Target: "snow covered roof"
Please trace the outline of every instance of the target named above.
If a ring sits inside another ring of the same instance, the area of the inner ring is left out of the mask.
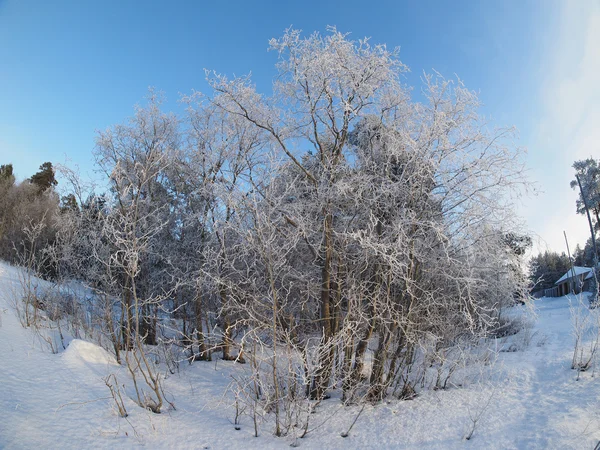
[[[584,280],[587,280],[592,278],[594,274],[594,273],[591,269],[585,277]]]
[[[573,277],[573,272],[574,270],[576,276],[583,274],[588,274],[593,270],[590,267],[574,266],[573,269],[569,269],[560,279],[555,282],[555,284],[559,284],[564,281],[568,279]]]

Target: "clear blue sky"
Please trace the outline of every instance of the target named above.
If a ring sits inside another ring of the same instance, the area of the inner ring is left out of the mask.
[[[466,1],[301,1],[239,1],[217,2],[191,1],[56,1],[0,0],[0,164],[12,162],[19,179],[29,177],[43,161],[65,162],[65,157],[91,171],[95,131],[123,121],[143,98],[149,85],[164,91],[169,101],[166,108],[177,110],[179,94],[205,89],[204,67],[230,75],[252,73],[260,91],[269,91],[277,55],[267,52],[268,38],[280,36],[290,24],[309,33],[334,25],[358,39],[369,35],[374,42],[401,48],[400,59],[412,69],[406,82],[417,86],[422,71],[436,70],[449,77],[459,75],[469,88],[478,91],[485,106],[483,112],[500,125],[515,125],[521,132],[521,145],[529,147],[533,177],[546,192],[549,185],[570,192],[568,166],[574,158],[550,134],[562,112],[551,100],[554,91],[564,92],[563,82],[573,74],[565,72],[560,54],[570,58],[570,68],[588,60],[582,44],[564,45],[564,41],[586,42],[586,28],[594,25],[588,6],[598,15],[600,0],[578,1],[576,8],[570,3],[540,0]],[[544,208],[555,207],[556,195],[526,203],[523,209],[530,227],[553,247],[561,246],[539,217]],[[580,223],[574,215],[574,199],[566,192],[564,212],[579,230]],[[571,127],[578,130],[590,115],[586,105],[576,104],[583,112]],[[567,161],[561,181],[547,175],[557,169],[559,156]],[[565,9],[577,11],[565,19]]]

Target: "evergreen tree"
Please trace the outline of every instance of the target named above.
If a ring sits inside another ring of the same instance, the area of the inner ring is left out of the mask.
[[[571,267],[571,263],[568,257],[564,252],[560,254],[551,251],[547,251],[543,253],[539,253],[537,256],[532,257],[529,263],[529,278],[534,290],[547,289],[553,287],[555,282],[567,272]]]
[[[586,264],[584,256],[584,251],[580,246],[578,243],[575,248],[573,253],[574,263],[575,266],[585,266]]]
[[[38,186],[39,192],[43,192],[52,187],[57,186],[57,181],[55,177],[54,169],[51,162],[44,162],[40,167],[38,172],[32,176],[29,180],[34,185]]]
[[[585,196],[592,215],[596,220],[594,226],[596,230],[600,225],[600,165],[596,160],[591,157],[587,159],[573,162],[573,167],[581,185],[581,190],[579,188],[579,184],[576,180],[572,180],[570,184],[573,189],[579,191],[579,196],[576,202],[576,209],[578,214],[586,215],[584,199],[582,197],[582,191]]]
[[[594,264],[594,255],[593,244],[590,236],[586,242],[586,243],[582,252],[581,261],[582,259],[582,265],[588,267],[592,267]]]
[[[63,213],[68,211],[75,212],[79,211],[79,207],[76,198],[74,194],[71,193],[61,198],[61,202],[60,209]]]
[[[7,182],[11,185],[14,184],[15,178],[13,172],[13,168],[12,164],[7,164],[5,165],[0,165],[0,183],[4,183]]]

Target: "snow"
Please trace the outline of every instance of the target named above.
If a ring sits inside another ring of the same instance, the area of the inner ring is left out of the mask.
[[[92,343],[77,339],[73,339],[70,343],[68,347],[62,355],[63,360],[68,366],[76,368],[84,365],[90,367],[114,366],[119,367],[119,365],[114,357],[102,348]]]
[[[594,273],[591,269],[587,274],[584,279],[585,280],[591,279],[594,275]]]
[[[573,277],[573,272],[575,272],[575,276],[577,276],[586,273],[591,272],[592,269],[588,267],[576,266],[573,267],[573,268],[568,271],[560,278],[555,282],[555,284],[559,284],[563,281],[568,279],[569,278]]]
[[[600,438],[600,385],[592,372],[582,372],[578,382],[576,372],[570,369],[573,345],[570,302],[576,312],[587,314],[574,296],[555,298],[544,298],[536,302],[534,326],[496,344],[500,350],[496,363],[476,382],[448,390],[427,392],[410,401],[393,401],[366,406],[347,437],[342,438],[360,411],[360,406],[343,407],[336,399],[324,401],[311,421],[310,428],[318,427],[296,443],[300,448],[339,449],[343,448],[536,449],[593,448]],[[248,369],[232,362],[216,361],[181,365],[179,372],[165,380],[166,395],[177,407],[159,415],[141,409],[124,395],[129,417],[119,418],[103,378],[114,373],[121,384],[127,384],[127,373],[107,351],[90,342],[74,338],[60,354],[52,354],[32,329],[22,328],[11,306],[13,295],[19,289],[16,269],[0,262],[0,448],[13,449],[38,448],[173,448],[184,449],[289,448],[294,437],[275,438],[272,434],[272,422],[262,423],[260,437],[254,438],[251,420],[243,415],[239,431],[234,429],[231,399],[224,393],[233,373]],[[472,427],[472,418],[478,420],[471,440],[464,439]],[[527,310],[517,307],[511,314],[525,314]]]

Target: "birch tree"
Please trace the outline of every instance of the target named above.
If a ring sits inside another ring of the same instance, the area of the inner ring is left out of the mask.
[[[415,102],[400,80],[405,67],[397,58],[397,52],[364,40],[352,41],[334,28],[324,37],[316,33],[303,38],[298,30],[289,30],[279,39],[273,39],[269,46],[279,54],[278,72],[272,97],[257,93],[248,77],[230,79],[209,73],[209,82],[215,93],[211,104],[248,122],[266,135],[265,147],[288,165],[282,166],[296,187],[278,211],[288,228],[299,234],[309,256],[303,272],[307,286],[318,286],[309,295],[320,313],[309,322],[322,337],[310,390],[311,398],[322,399],[332,382],[332,374],[342,375],[350,385],[363,377],[363,355],[373,337],[379,341],[369,379],[371,399],[381,398],[397,374],[398,357],[410,360],[417,357],[406,340],[410,338],[415,346],[424,333],[442,333],[442,324],[449,319],[465,333],[489,323],[474,288],[481,280],[473,274],[475,260],[468,255],[482,248],[475,232],[485,224],[511,227],[511,189],[524,183],[519,149],[511,145],[512,129],[492,129],[477,115],[478,98],[458,81],[449,81],[436,74],[423,76],[423,102]],[[338,360],[345,360],[342,370],[335,373]]]

